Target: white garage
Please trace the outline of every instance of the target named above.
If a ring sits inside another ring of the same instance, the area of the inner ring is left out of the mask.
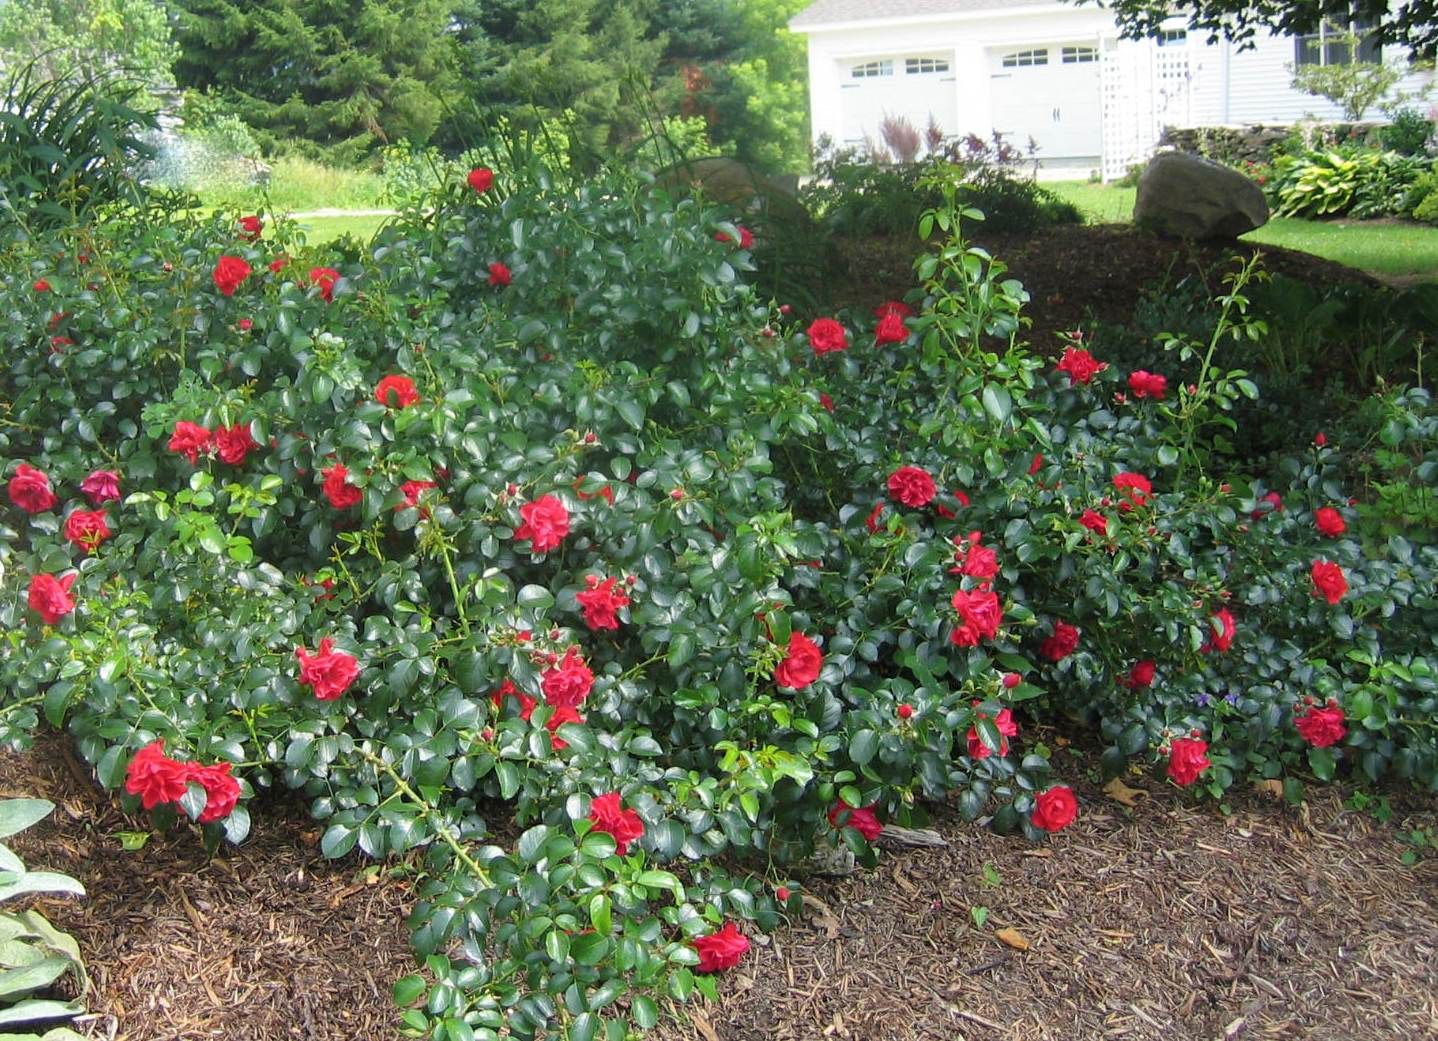
[[[958,125],[959,109],[952,54],[929,53],[925,54],[866,56],[844,61],[840,74],[840,102],[842,110],[842,144],[847,147],[863,147],[868,141],[881,141],[881,125],[886,117],[902,117],[922,133],[932,122],[947,135],[955,134]]]
[[[1058,162],[1097,161],[1102,149],[1102,131],[1098,48],[1096,40],[1055,44],[1031,44],[993,49],[989,52],[991,113],[992,126],[1016,146],[1024,149],[1031,140],[1042,160]]]

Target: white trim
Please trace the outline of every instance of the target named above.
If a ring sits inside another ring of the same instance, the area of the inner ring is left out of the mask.
[[[935,14],[866,19],[795,26],[790,22],[785,26],[790,32],[807,35],[821,33],[858,30],[862,31],[906,27],[916,25],[929,25],[999,18],[1007,16],[1024,16],[1071,12],[1077,9],[1072,4],[1046,4],[1038,5],[995,6],[968,11]]]

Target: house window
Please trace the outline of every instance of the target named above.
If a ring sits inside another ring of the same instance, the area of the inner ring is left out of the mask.
[[[1295,38],[1295,64],[1324,66],[1350,64],[1355,62],[1381,64],[1381,47],[1371,30],[1375,27],[1371,20],[1357,19],[1346,24],[1325,19],[1316,33]],[[1358,38],[1357,57],[1353,53],[1353,36]]]
[[[1062,48],[1061,59],[1063,64],[1087,63],[1096,62],[1098,57],[1096,48],[1087,46],[1066,46]]]
[[[1043,66],[1048,65],[1048,50],[1040,48],[1013,52],[1004,56],[1001,63],[1004,68]]]
[[[877,60],[851,67],[851,77],[856,79],[885,77],[894,75],[893,60]]]
[[[947,60],[935,58],[908,58],[905,62],[905,73],[911,75],[948,72],[951,66]]]
[[[1187,42],[1187,33],[1185,29],[1163,30],[1154,37],[1159,47],[1178,47],[1185,46]]]

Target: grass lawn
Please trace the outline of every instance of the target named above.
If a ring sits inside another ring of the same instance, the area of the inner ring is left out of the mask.
[[[1280,218],[1243,237],[1245,241],[1276,246],[1306,252],[1377,275],[1438,282],[1438,228],[1420,224],[1333,221],[1323,222]],[[1080,208],[1089,223],[1126,223],[1131,219],[1136,189],[1084,182],[1056,182],[1045,185]]]
[[[338,238],[347,233],[351,234],[362,241],[368,241],[388,218],[383,216],[346,216],[304,218],[297,223],[306,234],[308,242],[315,244],[328,242]]]

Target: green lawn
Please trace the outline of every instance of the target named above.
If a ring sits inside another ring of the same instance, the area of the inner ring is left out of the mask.
[[[368,241],[388,218],[383,216],[337,216],[305,218],[297,222],[305,233],[310,244],[318,244],[332,241],[349,232],[362,241]]]
[[[1331,221],[1323,222],[1280,218],[1243,237],[1245,241],[1303,251],[1377,275],[1438,282],[1438,228],[1420,224]],[[1056,182],[1045,185],[1080,208],[1089,223],[1126,223],[1131,219],[1136,189],[1085,182]]]

